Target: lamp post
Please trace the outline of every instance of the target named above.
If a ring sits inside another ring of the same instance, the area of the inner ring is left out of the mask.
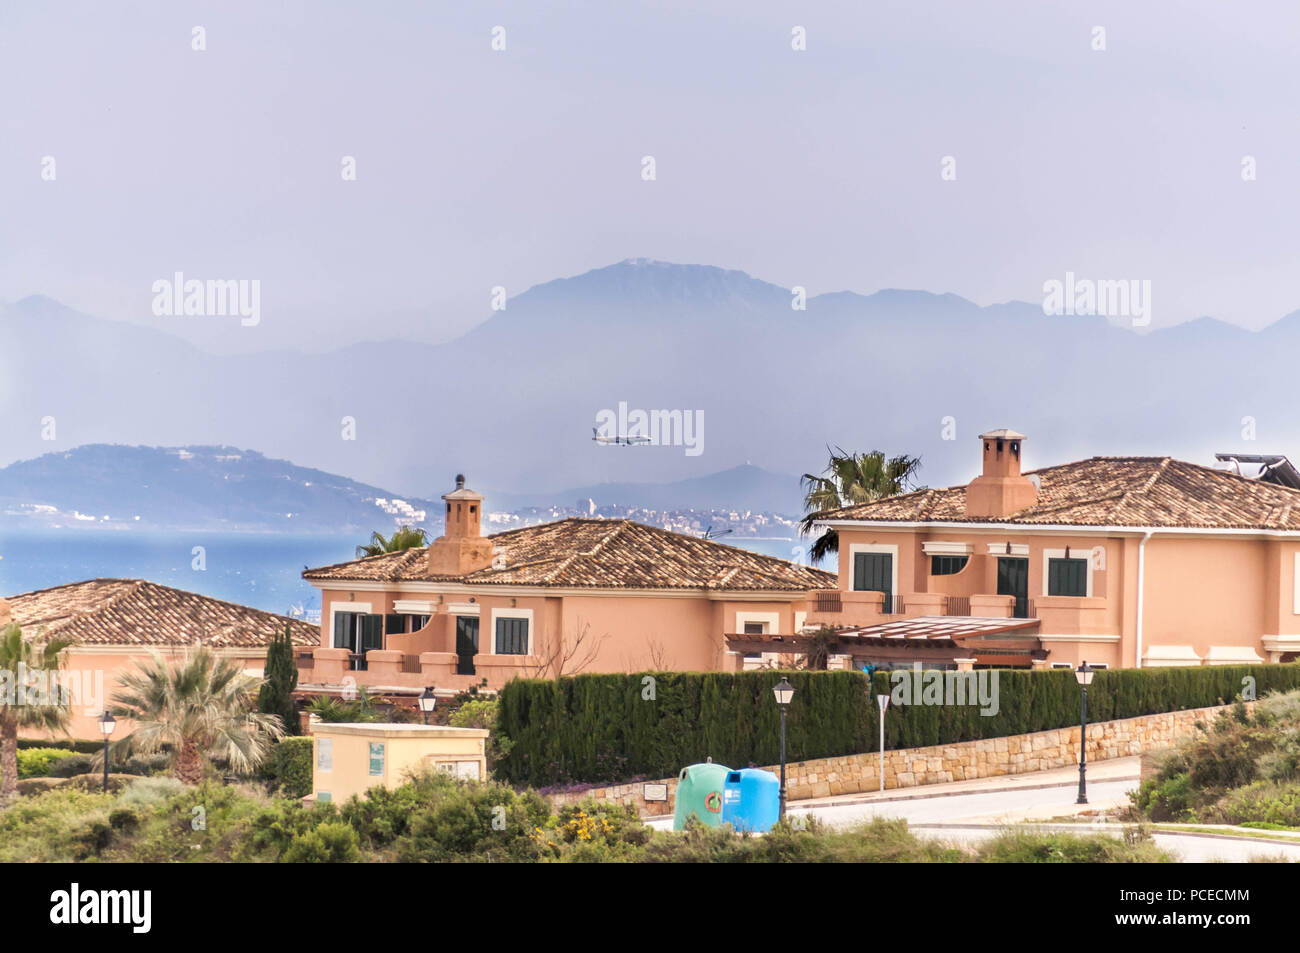
[[[1093,678],[1095,672],[1084,660],[1075,671],[1076,678],[1082,689],[1079,776],[1079,786],[1077,804],[1087,804],[1086,785],[1086,738],[1087,716],[1087,690]]]
[[[109,739],[115,729],[115,719],[106,709],[98,721],[99,728],[104,738],[104,768],[103,789],[104,793],[108,793],[109,783]]]
[[[418,697],[418,701],[419,707],[423,714],[424,724],[427,726],[429,722],[429,717],[436,705],[436,699],[433,686],[427,686],[424,690]]]
[[[881,693],[876,695],[879,711],[880,734],[879,753],[879,790],[883,792],[885,788],[884,754],[885,746],[885,715],[890,699],[888,694]]]
[[[786,812],[787,796],[786,773],[786,719],[787,707],[792,699],[794,692],[794,688],[784,676],[773,688],[774,695],[780,711],[780,766],[779,819],[784,819]]]

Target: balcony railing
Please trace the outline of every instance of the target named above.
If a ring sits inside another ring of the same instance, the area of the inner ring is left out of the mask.
[[[419,653],[415,654],[403,654],[401,671],[404,673],[417,674],[422,673],[422,667]]]
[[[842,600],[840,591],[818,591],[813,593],[813,611],[825,613],[838,613],[842,611]]]
[[[904,597],[901,595],[885,595],[883,599],[881,612],[885,615],[900,614],[904,614],[906,609]]]
[[[969,596],[958,596],[948,595],[945,601],[945,615],[950,616],[970,616],[971,612]]]

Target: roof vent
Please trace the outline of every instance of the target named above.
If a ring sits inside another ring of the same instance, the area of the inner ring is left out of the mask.
[[[464,474],[457,474],[455,480],[457,489],[464,489],[466,479]]]

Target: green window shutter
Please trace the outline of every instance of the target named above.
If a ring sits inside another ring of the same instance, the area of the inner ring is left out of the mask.
[[[369,776],[382,776],[384,772],[385,744],[381,742],[369,742]]]
[[[529,620],[520,618],[497,618],[496,623],[495,643],[496,654],[509,654],[526,655],[528,648],[528,630]]]
[[[1052,558],[1048,564],[1048,596],[1060,596],[1083,597],[1087,596],[1087,559],[1060,559]]]
[[[355,624],[356,614],[349,612],[339,612],[334,615],[334,648],[345,648],[351,651],[355,651]]]
[[[383,649],[383,638],[384,616],[376,614],[367,614],[362,617],[361,646],[358,651],[362,654],[372,649]]]
[[[857,553],[854,557],[854,570],[853,589],[859,591],[882,591],[888,596],[892,595],[892,553]]]

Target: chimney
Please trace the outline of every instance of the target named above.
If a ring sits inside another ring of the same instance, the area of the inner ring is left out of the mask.
[[[483,496],[465,487],[465,476],[459,473],[456,478],[456,489],[442,497],[446,504],[445,527],[444,535],[433,541],[427,549],[429,570],[432,575],[462,575],[487,567],[492,563],[494,547],[490,540],[481,535],[481,525]]]
[[[966,490],[966,517],[1002,519],[1032,505],[1037,500],[1037,487],[1031,480],[1021,474],[1022,455],[1024,435],[1011,430],[1001,429],[980,435],[984,465],[981,475],[971,481]]]

